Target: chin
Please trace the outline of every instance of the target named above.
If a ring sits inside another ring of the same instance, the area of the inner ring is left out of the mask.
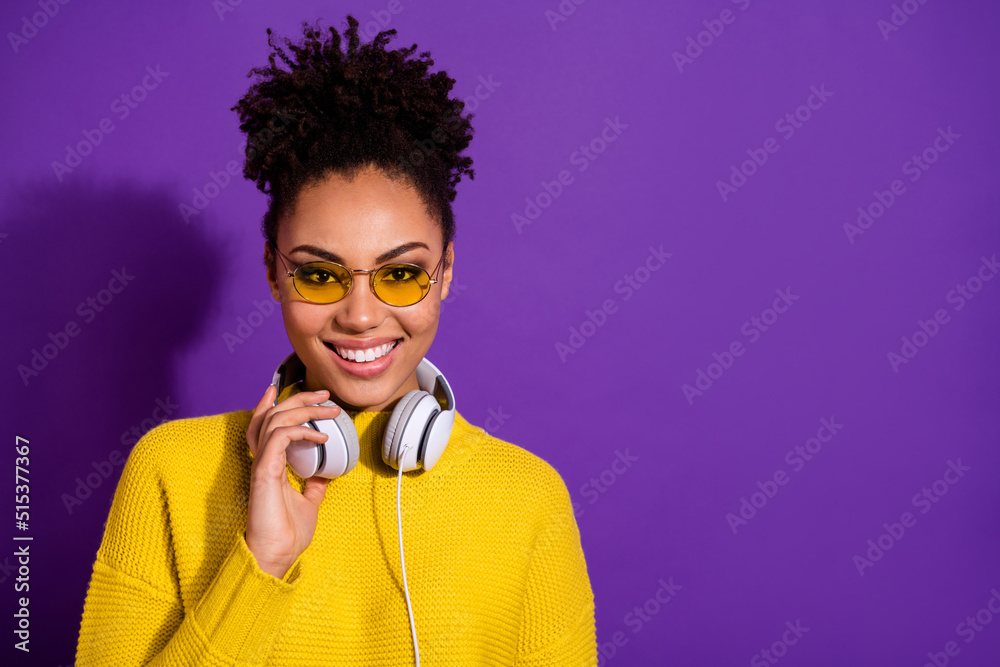
[[[410,367],[410,358],[400,354],[393,354],[386,369],[380,373],[366,377],[351,374],[344,366],[355,362],[341,362],[334,358],[330,351],[321,343],[320,348],[313,350],[312,359],[314,365],[306,365],[314,370],[313,378],[331,392],[331,400],[349,410],[363,410],[376,406],[380,406],[391,400],[395,394],[400,393],[400,397],[406,392],[397,392],[416,369],[416,362]]]

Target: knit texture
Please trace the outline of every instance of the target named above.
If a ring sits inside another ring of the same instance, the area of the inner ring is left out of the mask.
[[[116,491],[86,597],[77,649],[76,665],[361,665],[397,667],[415,662],[400,566],[396,511],[396,471],[381,460],[382,438],[391,412],[348,412],[358,429],[361,451],[356,469],[328,484],[312,542],[281,580],[260,570],[244,539],[252,459],[245,436],[251,414],[250,410],[167,422],[149,431],[132,450]],[[598,665],[593,596],[569,495],[560,474],[541,458],[490,435],[458,414],[445,453],[433,470],[403,473],[401,500],[406,573],[423,665]],[[290,484],[301,492],[304,481],[288,468]],[[294,384],[280,398],[299,390]]]

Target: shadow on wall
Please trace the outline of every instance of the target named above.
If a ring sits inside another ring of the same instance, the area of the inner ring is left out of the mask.
[[[180,417],[173,367],[175,357],[197,340],[217,303],[224,241],[207,237],[203,226],[179,224],[175,197],[163,191],[126,182],[101,186],[81,177],[59,185],[40,183],[6,187],[4,216],[0,221],[0,264],[3,268],[2,310],[5,323],[3,403],[11,440],[15,434],[29,440],[30,522],[24,535],[32,535],[31,618],[47,618],[48,628],[31,645],[32,659],[72,664],[87,584],[117,481],[137,436],[159,421]],[[0,556],[0,580],[10,576]]]

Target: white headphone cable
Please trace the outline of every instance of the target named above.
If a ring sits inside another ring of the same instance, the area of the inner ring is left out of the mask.
[[[401,568],[404,587],[404,592],[408,610],[416,662],[416,667],[419,667],[420,663],[419,651],[411,602],[408,590],[406,576],[403,546],[401,515],[401,504],[400,497],[402,473],[402,462],[404,459],[405,453],[410,447],[408,445],[403,448],[403,452],[400,457],[400,464],[397,485],[397,517]]]

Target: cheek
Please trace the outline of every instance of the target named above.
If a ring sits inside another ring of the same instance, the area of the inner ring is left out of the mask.
[[[398,319],[404,328],[410,332],[413,336],[430,333],[431,334],[436,331],[440,310],[439,304],[431,303],[427,307],[412,309],[413,312],[400,313]]]
[[[440,302],[429,301],[426,305],[423,303],[418,304],[419,307],[410,309],[408,312],[400,313],[399,320],[404,326],[412,328],[415,331],[424,331],[437,328],[438,317],[441,315],[441,306]]]
[[[314,334],[320,332],[328,320],[327,315],[322,308],[299,301],[289,301],[282,304],[282,312],[284,324],[290,338],[294,340],[296,337]]]

